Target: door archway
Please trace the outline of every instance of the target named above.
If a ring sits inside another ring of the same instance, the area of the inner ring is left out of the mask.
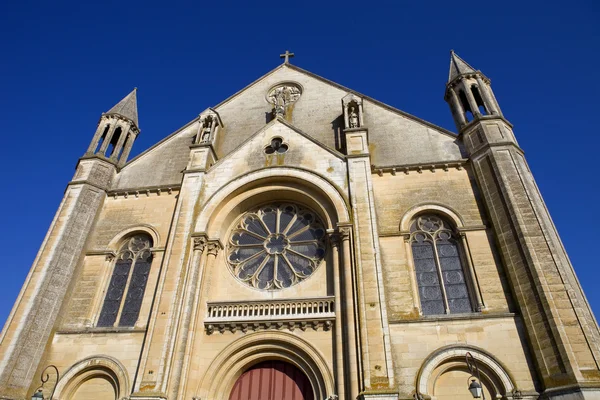
[[[289,363],[282,361],[265,361],[251,367],[239,377],[234,385],[230,395],[229,400],[314,400],[314,391],[307,376],[301,370]]]

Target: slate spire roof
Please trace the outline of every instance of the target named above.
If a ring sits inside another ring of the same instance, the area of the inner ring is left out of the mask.
[[[452,81],[453,79],[462,74],[469,73],[473,73],[477,71],[453,51],[455,50],[451,50],[451,55],[449,75],[448,82]]]
[[[139,127],[138,122],[137,99],[137,88],[134,88],[132,92],[131,92],[118,103],[114,106],[107,112],[104,114],[117,114],[126,118],[130,120],[134,123],[136,127]]]

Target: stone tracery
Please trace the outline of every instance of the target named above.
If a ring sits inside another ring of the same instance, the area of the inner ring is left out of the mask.
[[[313,212],[293,204],[269,204],[242,216],[229,239],[228,261],[234,275],[240,280],[251,287],[270,290],[280,289],[295,285],[312,274],[319,265],[326,252],[325,229],[321,221]]]

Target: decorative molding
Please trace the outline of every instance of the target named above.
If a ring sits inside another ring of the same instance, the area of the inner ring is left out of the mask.
[[[339,247],[341,243],[341,237],[340,233],[332,230],[328,230],[327,234],[328,236],[330,245],[335,248],[339,248]]]
[[[135,198],[142,197],[148,197],[152,194],[156,194],[158,196],[165,194],[171,195],[174,191],[178,193],[181,188],[181,185],[171,185],[167,186],[159,186],[125,189],[111,190],[107,191],[107,195],[116,199],[121,197],[126,199],[133,195]]]
[[[371,165],[371,169],[372,173],[376,173],[381,177],[385,172],[395,176],[399,173],[403,173],[407,175],[411,172],[423,173],[423,171],[429,171],[434,173],[438,170],[442,170],[447,173],[451,167],[458,170],[462,170],[467,163],[469,162],[468,159],[462,159],[460,160],[451,161],[440,163],[408,164],[404,165],[382,166]]]
[[[234,333],[238,330],[242,332],[267,330],[272,329],[278,330],[287,329],[291,331],[298,329],[303,331],[310,328],[316,330],[321,329],[327,331],[331,329],[335,318],[334,297],[329,297],[306,299],[297,299],[239,302],[215,302],[207,304],[208,313],[204,323],[207,334],[211,334],[215,332],[223,333],[227,331]]]
[[[352,227],[350,226],[338,226],[338,230],[340,237],[341,240],[344,241],[349,240],[352,231]]]
[[[216,257],[218,253],[223,247],[222,243],[218,240],[214,239],[207,242],[207,253],[208,255],[212,255]]]
[[[485,225],[468,225],[470,226],[457,227],[456,229],[459,234],[463,234],[467,232],[478,231],[485,231],[489,228]],[[403,237],[410,236],[410,231],[391,231],[389,232],[383,232],[379,233],[378,237]]]
[[[208,242],[206,237],[205,236],[202,236],[198,237],[193,237],[193,246],[194,250],[199,250],[201,254],[202,253],[203,253]]]

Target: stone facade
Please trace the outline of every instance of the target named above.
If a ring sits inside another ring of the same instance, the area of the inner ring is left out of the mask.
[[[44,390],[56,385],[55,399],[227,399],[240,375],[266,359],[287,362],[303,372],[312,386],[314,399],[460,399],[469,397],[467,353],[475,360],[486,398],[600,398],[600,332],[509,123],[503,116],[486,77],[453,53],[446,95],[459,132],[455,134],[324,79],[285,62],[228,99],[202,112],[199,117],[132,160],[126,159],[139,132],[135,90],[103,116],[86,154],[82,158],[0,338],[0,399],[25,399],[37,390],[39,374],[51,363],[62,373],[59,381],[52,375]],[[136,259],[129,262],[123,244],[136,235],[144,235],[151,244],[148,270]],[[123,309],[135,303],[136,321],[123,323]],[[100,313],[114,312],[115,324],[99,326]],[[426,229],[437,230],[430,243],[424,240]]]

